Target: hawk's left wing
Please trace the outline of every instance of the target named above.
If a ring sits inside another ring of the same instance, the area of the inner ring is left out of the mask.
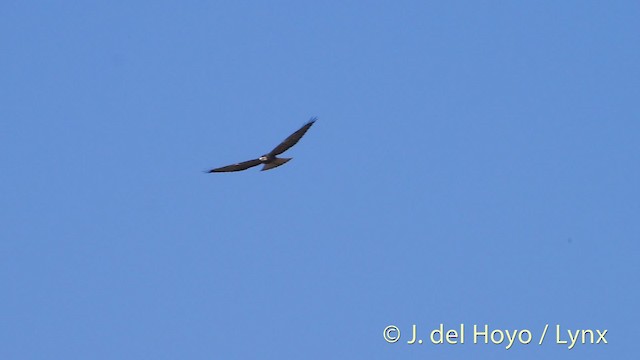
[[[292,134],[270,152],[271,155],[278,155],[284,152],[296,144],[304,135],[317,119],[318,118],[312,118],[311,120],[298,130]]]

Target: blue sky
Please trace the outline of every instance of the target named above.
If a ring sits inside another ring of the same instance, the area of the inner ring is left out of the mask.
[[[439,2],[393,1],[173,1],[4,1],[0,6],[0,118],[0,202],[0,359],[279,359],[283,358],[452,359],[627,359],[637,343],[640,212],[640,107],[640,4],[632,1]],[[295,159],[276,170],[204,175],[203,170],[258,157],[314,116],[320,118],[298,145],[285,154]],[[473,344],[470,333],[474,324],[502,330],[529,329],[534,339],[529,345]],[[407,344],[414,323],[422,340],[442,322],[446,328],[468,327],[465,345]],[[573,350],[553,342],[557,323],[565,329],[607,329],[607,344],[578,344]],[[401,328],[401,341],[389,345],[381,335],[388,324]],[[552,326],[543,346],[536,344],[546,323]]]

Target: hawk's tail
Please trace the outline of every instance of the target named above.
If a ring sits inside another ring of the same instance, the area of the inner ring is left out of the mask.
[[[284,164],[293,158],[275,158],[273,161],[267,164],[265,164],[261,171],[269,170]]]

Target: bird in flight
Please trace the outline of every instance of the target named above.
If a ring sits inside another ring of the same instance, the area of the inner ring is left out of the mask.
[[[279,158],[276,156],[283,153],[297,143],[315,122],[318,119],[314,117],[311,119],[303,126],[288,137],[268,153],[256,159],[246,161],[209,170],[208,173],[221,172],[230,172],[241,171],[264,163],[264,165],[261,171],[269,170],[284,164],[292,158]]]

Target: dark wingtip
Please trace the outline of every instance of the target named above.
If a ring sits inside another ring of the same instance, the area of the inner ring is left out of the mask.
[[[312,124],[316,122],[318,119],[318,117],[316,116],[312,117],[308,122],[308,123]]]

